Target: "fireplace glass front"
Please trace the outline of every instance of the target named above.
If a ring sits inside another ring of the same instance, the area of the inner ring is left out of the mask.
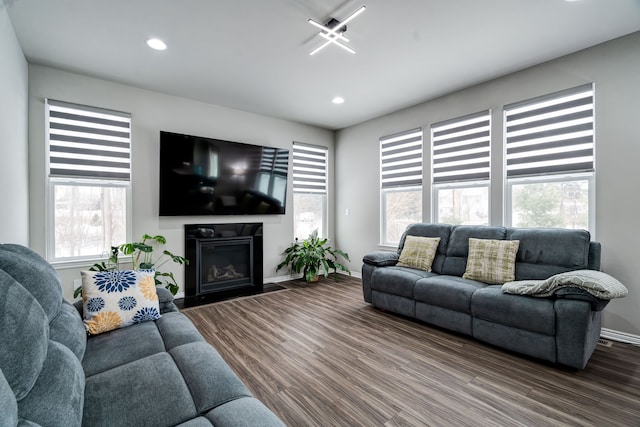
[[[212,241],[200,241],[200,276],[198,294],[204,294],[232,289],[239,287],[250,286],[253,282],[251,267],[253,263],[252,255],[253,243],[253,238],[232,238],[228,239],[216,239]]]

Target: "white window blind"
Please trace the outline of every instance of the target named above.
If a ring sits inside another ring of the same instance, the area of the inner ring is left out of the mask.
[[[491,129],[490,110],[434,124],[431,126],[432,152],[432,162],[433,166],[432,175],[434,184],[468,181],[488,180],[490,176],[490,147]]]
[[[293,189],[294,193],[319,193],[326,194],[327,190],[327,148],[293,142]]]
[[[558,173],[585,172],[594,171],[594,93],[592,83],[539,98],[505,106],[504,110],[505,120],[507,178]]]
[[[130,136],[131,118],[130,114],[52,100],[47,100],[49,153],[49,177],[87,178],[130,181]]]
[[[422,185],[423,164],[423,136],[421,127],[407,131],[398,133],[380,138],[381,180],[381,186],[383,189],[395,187],[408,186],[418,186]]]

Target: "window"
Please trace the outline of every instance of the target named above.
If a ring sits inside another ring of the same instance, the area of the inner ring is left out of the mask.
[[[110,252],[110,247],[129,241],[130,157],[130,115],[117,112],[51,100],[46,100],[47,113],[48,169],[49,184],[48,203],[48,257],[51,262],[101,258]]]
[[[305,239],[317,228],[318,235],[324,237],[328,236],[327,223],[327,181],[328,151],[326,147],[321,147],[293,142],[293,176],[294,220],[294,237],[298,239]]]
[[[504,110],[505,122],[507,192],[507,221],[511,226],[579,228],[593,230],[594,220],[593,216],[594,131],[594,87],[590,84],[546,96],[506,106]]]
[[[422,128],[418,128],[380,138],[380,166],[381,188],[381,245],[397,245],[408,224],[422,222],[423,133]]]
[[[431,126],[433,195],[433,217],[436,222],[453,224],[478,225],[489,225],[490,137],[490,110],[479,113],[438,123]]]

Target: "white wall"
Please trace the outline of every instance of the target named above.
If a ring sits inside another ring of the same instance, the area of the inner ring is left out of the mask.
[[[158,203],[159,131],[163,130],[270,146],[290,148],[293,140],[327,147],[333,151],[333,132],[309,126],[203,103],[36,65],[29,65],[29,124],[31,217],[30,222],[31,237],[30,246],[41,254],[45,254],[45,192],[46,186],[45,163],[45,118],[44,99],[48,98],[132,113],[132,182],[133,204],[133,237],[137,238],[144,233],[164,235],[168,239],[167,249],[177,254],[184,254],[184,224],[193,223],[264,222],[264,278],[276,277],[275,267],[281,260],[281,254],[293,239],[292,204],[292,192],[289,184],[287,215],[238,216],[158,217]],[[68,268],[57,267],[63,279],[66,297],[71,297],[73,286],[73,280],[79,278],[79,266]],[[183,268],[174,267],[174,274],[182,286],[184,276]]]
[[[636,267],[640,242],[640,180],[637,176],[640,163],[640,32],[470,88],[340,131],[336,134],[336,225],[337,246],[351,254],[351,270],[360,270],[362,255],[378,248],[380,216],[378,181],[379,157],[378,137],[419,126],[425,128],[425,166],[430,164],[428,127],[432,123],[492,108],[493,141],[502,141],[502,109],[503,105],[591,82],[595,82],[596,134],[596,239],[602,243],[602,269],[622,281],[630,290],[628,298],[611,301],[604,314],[604,327],[629,334],[640,335],[640,280]],[[503,223],[502,187],[493,185],[491,206],[492,224],[499,225]],[[492,182],[502,182],[502,150],[492,150]],[[424,221],[430,221],[431,203],[428,196],[424,203]],[[427,170],[424,182],[430,182]]]
[[[15,243],[28,245],[29,241],[28,215],[29,211],[28,180],[28,150],[27,125],[28,67],[2,0],[0,0],[0,243]]]

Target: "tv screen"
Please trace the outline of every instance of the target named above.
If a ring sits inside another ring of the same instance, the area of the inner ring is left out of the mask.
[[[173,133],[161,131],[160,134],[159,215],[166,216],[207,215],[250,215],[285,214],[289,154],[290,150]]]

